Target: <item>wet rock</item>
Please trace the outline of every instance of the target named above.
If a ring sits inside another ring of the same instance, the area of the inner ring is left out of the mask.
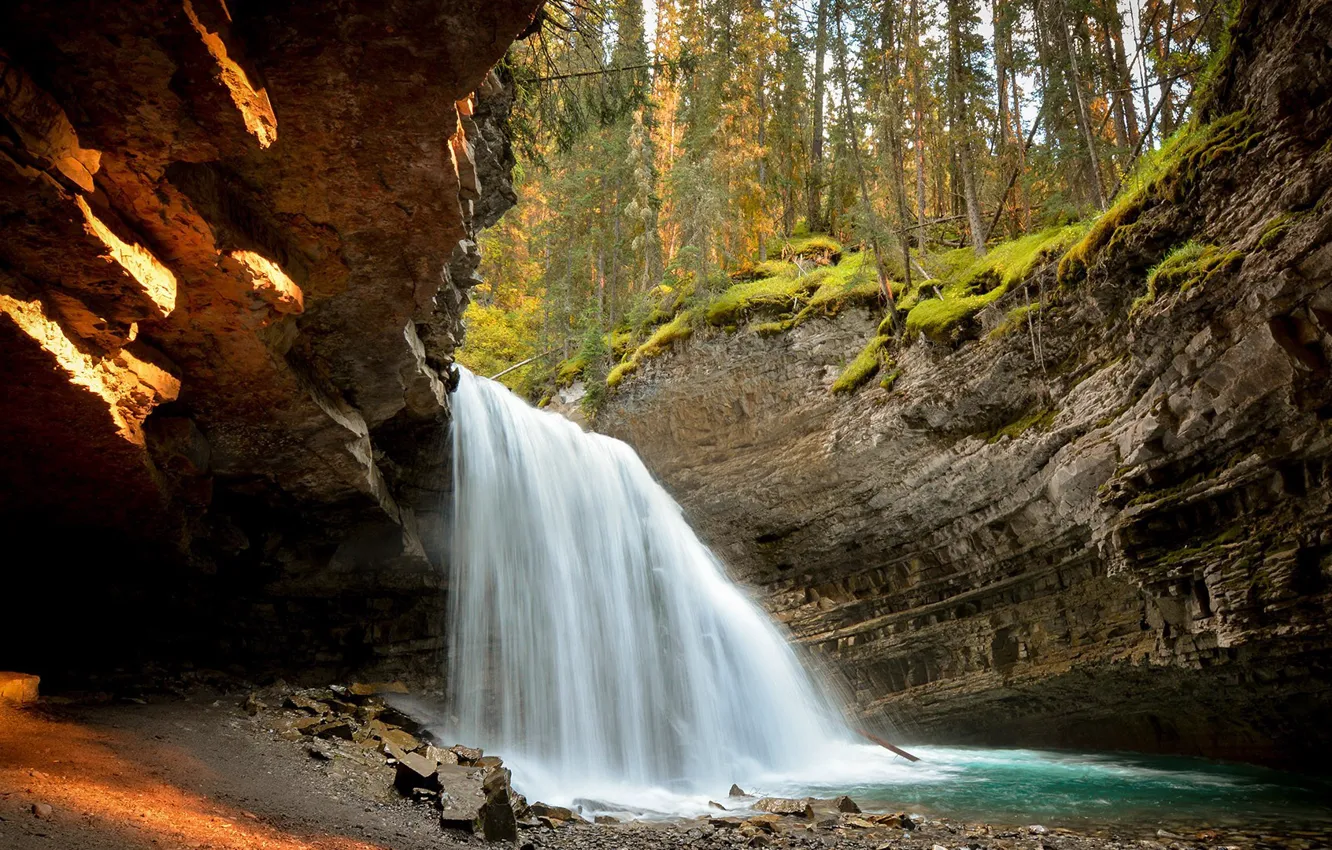
[[[782,798],[775,798],[767,797],[759,800],[753,807],[757,810],[779,815],[785,815],[801,817],[807,819],[812,819],[814,815],[813,809],[808,800],[801,800]]]
[[[518,824],[515,803],[522,799],[511,791],[509,770],[501,768],[486,769],[477,767],[451,765],[437,766],[435,777],[439,787],[440,824],[443,828],[463,831],[482,836],[488,841],[517,841]]]
[[[375,719],[369,725],[369,732],[387,745],[405,751],[416,750],[422,746],[421,742],[414,736],[400,729],[388,726]]]
[[[1048,829],[1042,825],[1032,825],[1027,828],[1030,835],[1044,835],[1048,833]]]
[[[544,818],[564,822],[571,822],[586,823],[585,819],[570,809],[563,807],[549,805],[538,801],[530,806],[530,813],[539,819]]]
[[[728,796],[733,797],[741,797],[748,796],[737,784],[733,784],[729,791]]]
[[[310,716],[297,719],[291,726],[297,732],[304,735],[314,735],[316,730],[325,722],[323,716]]]
[[[397,694],[408,694],[409,691],[405,684],[400,681],[369,683],[353,683],[347,690],[352,697],[365,697],[381,695],[386,693]]]
[[[834,806],[839,812],[846,813],[853,813],[857,814],[861,812],[860,807],[849,796],[844,795],[837,797],[834,801]]]
[[[482,784],[485,801],[478,815],[474,831],[479,832],[488,841],[517,841],[517,822],[510,795],[510,775],[508,769],[490,769]]]
[[[744,821],[743,825],[748,827],[766,832],[773,833],[777,831],[778,826],[781,822],[782,816],[774,813],[756,816],[750,818]]]
[[[709,807],[718,810],[723,811],[727,811],[727,808],[719,803],[710,800],[708,803]]]
[[[468,765],[473,765],[483,757],[483,751],[479,748],[471,748],[459,744],[450,748],[450,751],[457,755],[459,764]]]
[[[595,824],[609,825],[621,823],[620,819],[616,817],[608,815],[597,815],[594,819]]]
[[[417,753],[394,751],[394,757],[397,761],[394,784],[400,793],[409,795],[416,789],[421,788],[436,790],[440,787],[437,763]]]

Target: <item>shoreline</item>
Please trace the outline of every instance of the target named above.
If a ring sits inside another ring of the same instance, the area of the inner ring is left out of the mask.
[[[477,845],[483,837],[441,827],[439,809],[420,793],[405,795],[394,788],[395,767],[377,748],[342,737],[321,738],[300,732],[303,711],[257,705],[253,694],[195,692],[183,697],[156,697],[146,700],[62,704],[51,699],[25,709],[0,705],[0,845],[17,850],[70,846],[88,850],[128,848],[264,848],[268,850],[404,850]],[[579,848],[689,850],[742,847],[835,848],[855,850],[1201,850],[1232,848],[1308,850],[1332,846],[1332,823],[1257,823],[1243,828],[1159,822],[1073,827],[1051,823],[1014,824],[931,815],[920,805],[897,811],[834,812],[821,803],[814,817],[722,811],[703,818],[593,823],[530,816],[520,819],[512,846],[527,850]]]

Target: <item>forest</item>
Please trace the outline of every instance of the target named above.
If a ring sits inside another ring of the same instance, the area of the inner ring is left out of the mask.
[[[591,406],[627,372],[702,321],[729,328],[754,302],[789,303],[791,309],[757,330],[780,331],[814,312],[828,314],[850,303],[881,307],[894,332],[941,331],[956,314],[987,299],[971,282],[985,269],[1014,280],[1036,259],[1076,242],[1094,219],[1153,172],[1153,161],[1185,134],[1227,39],[1230,0],[562,0],[545,4],[540,31],[511,48],[503,67],[518,92],[514,118],[519,206],[482,236],[484,284],[474,290],[460,362],[482,375],[504,373],[503,381],[536,401],[556,385],[586,378]]]

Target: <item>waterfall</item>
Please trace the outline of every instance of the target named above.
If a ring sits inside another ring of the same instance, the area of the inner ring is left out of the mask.
[[[474,741],[519,765],[514,776],[548,802],[602,789],[661,788],[680,794],[723,794],[733,780],[798,771],[824,746],[848,737],[773,622],[725,576],[719,562],[687,525],[681,510],[626,443],[582,430],[561,416],[530,407],[498,383],[462,371],[461,383],[453,397],[454,505],[451,569],[449,692],[458,740]]]

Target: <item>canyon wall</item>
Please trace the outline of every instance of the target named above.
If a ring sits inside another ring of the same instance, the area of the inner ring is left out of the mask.
[[[1290,763],[1317,763],[1332,751],[1332,627],[1332,385],[1332,105],[1332,2],[1303,0],[1287,4],[1243,3],[1230,51],[1205,102],[1202,141],[1140,204],[1111,211],[1097,252],[1060,270],[1051,262],[944,340],[900,339],[889,348],[897,380],[847,396],[830,393],[831,382],[874,334],[879,315],[848,313],[764,338],[749,329],[702,331],[625,379],[596,419],[597,428],[632,443],[740,581],[843,681],[864,724],[910,740],[1137,748]],[[1223,247],[1228,262],[1204,280],[1144,299],[1147,270],[1188,239]],[[1045,304],[1036,320],[1010,333],[996,332],[1007,311],[1029,302]]]
[[[477,261],[475,234],[513,203],[506,121],[513,92],[491,68],[532,23],[538,0],[475,0],[318,3],[186,0],[127,3],[61,2],[6,3],[0,11],[0,249],[0,515],[9,551],[0,572],[12,604],[0,619],[0,665],[57,675],[73,666],[122,668],[169,657],[253,670],[267,662],[312,678],[348,668],[433,669],[442,647],[442,578],[432,548],[440,534],[440,460],[448,415],[447,374]]]

